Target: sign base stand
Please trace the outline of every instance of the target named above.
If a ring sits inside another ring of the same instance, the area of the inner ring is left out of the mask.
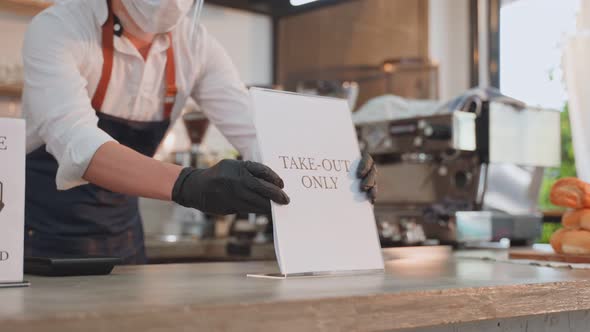
[[[26,281],[21,281],[23,282],[4,282],[6,283],[0,282],[0,289],[3,288],[13,288],[24,287],[28,287],[30,286],[30,282]]]
[[[330,277],[354,276],[361,275],[366,275],[383,274],[385,270],[381,269],[375,270],[366,270],[344,271],[322,272],[310,272],[306,273],[286,274],[277,273],[259,274],[247,274],[247,278],[277,279],[279,280],[290,279],[313,278]]]

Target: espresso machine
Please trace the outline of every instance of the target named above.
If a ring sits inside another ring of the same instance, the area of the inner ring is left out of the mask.
[[[163,226],[163,238],[170,242],[169,239],[177,239],[183,237],[188,237],[205,238],[212,237],[214,232],[214,225],[211,217],[195,209],[187,208],[174,203],[172,210],[172,215],[168,223]],[[182,121],[190,140],[190,148],[184,151],[174,152],[174,162],[184,167],[189,167],[202,168],[207,166],[201,146],[209,127],[209,120],[203,113],[197,110],[192,110],[182,115]]]
[[[375,214],[382,246],[416,245],[431,242],[459,245],[508,239],[514,244],[529,244],[541,234],[541,215],[535,206],[544,168],[560,166],[560,124],[558,111],[531,108],[516,100],[503,96],[494,90],[473,90],[428,114],[356,124],[360,147],[372,155],[379,171],[379,194],[375,206]]]

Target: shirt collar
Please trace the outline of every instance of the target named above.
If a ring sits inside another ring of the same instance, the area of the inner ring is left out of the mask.
[[[126,54],[142,58],[139,52],[132,43],[131,41],[124,36],[119,38],[115,38],[114,43],[114,47],[115,51]],[[171,45],[170,38],[165,34],[161,34],[156,36],[151,46],[150,53],[161,53],[167,50]]]

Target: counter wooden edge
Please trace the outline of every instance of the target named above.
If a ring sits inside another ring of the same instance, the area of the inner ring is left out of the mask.
[[[11,331],[55,331],[74,330],[95,331],[114,330],[141,331],[156,327],[161,331],[184,330],[295,331],[387,330],[391,331],[497,319],[502,319],[590,309],[590,281],[563,282],[477,288],[449,289],[310,300],[283,301],[232,305],[152,307],[130,309],[130,312],[111,312],[65,313],[59,317],[48,317],[23,321],[7,320],[0,322],[2,327]]]

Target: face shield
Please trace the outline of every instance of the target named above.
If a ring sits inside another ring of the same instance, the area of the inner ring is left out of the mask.
[[[194,35],[196,28],[200,23],[200,18],[202,10],[204,4],[204,0],[196,0],[195,7],[196,5],[195,11],[194,9],[193,19],[191,24],[191,28],[189,36],[189,40],[193,42]]]
[[[190,33],[192,39],[195,27],[198,23],[203,6],[204,0],[121,0],[130,16],[143,31],[151,33],[165,33],[171,31],[190,10],[194,3],[195,8]]]

